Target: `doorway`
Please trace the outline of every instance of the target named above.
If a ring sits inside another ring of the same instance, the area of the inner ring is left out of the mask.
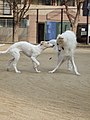
[[[76,31],[77,37],[77,42],[82,43],[87,43],[87,24],[85,23],[79,23],[77,27],[77,33]],[[89,41],[90,43],[90,40]]]
[[[38,23],[38,41],[36,42],[41,43],[39,42],[44,41],[44,35],[45,23]]]

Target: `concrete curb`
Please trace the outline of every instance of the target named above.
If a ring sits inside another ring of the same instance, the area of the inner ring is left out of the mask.
[[[78,43],[77,46],[77,48],[90,48],[90,43],[89,45]]]

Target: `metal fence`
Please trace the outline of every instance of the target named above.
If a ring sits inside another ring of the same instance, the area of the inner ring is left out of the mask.
[[[47,40],[52,38],[52,31],[54,31],[53,34],[54,35],[53,38],[57,36],[58,33],[61,33],[67,30],[68,29],[70,29],[70,23],[66,14],[66,10],[64,9],[58,8],[54,8],[55,7],[51,8],[46,8],[30,9],[28,10],[27,15],[31,16],[30,17],[30,22],[29,26],[27,26],[28,22],[27,24],[27,18],[25,18],[21,21],[20,26],[18,39],[19,41],[26,40],[27,42],[27,38],[33,38],[32,36],[34,36],[34,39],[36,39],[37,42],[40,42],[42,40]],[[0,43],[10,43],[14,42],[13,36],[14,36],[13,28],[14,28],[13,20],[13,16],[10,17],[10,15],[3,15],[2,9],[0,9],[0,14],[2,14],[0,18]],[[70,9],[69,8],[70,12],[74,17],[76,9],[74,8]],[[34,29],[36,29],[36,34],[35,32],[32,26],[32,25],[35,26],[32,24],[36,24],[36,28],[35,27]],[[87,22],[86,17],[83,19],[84,25]],[[33,32],[34,31],[33,34],[29,31],[32,30]],[[81,11],[81,17],[82,15],[82,9]],[[82,19],[82,18],[83,17],[79,18]],[[28,34],[28,31],[30,32]],[[53,26],[55,27],[52,27]],[[29,30],[28,29],[30,29],[30,30]]]
[[[14,29],[13,22],[13,18],[5,17],[3,18],[2,16],[0,19],[0,43],[10,43],[14,42],[14,37],[13,39],[14,34],[13,29]],[[26,40],[27,38],[27,27],[24,25],[26,24],[25,21],[20,23],[22,24],[21,25],[18,32],[19,32],[18,40],[21,41],[22,40]]]

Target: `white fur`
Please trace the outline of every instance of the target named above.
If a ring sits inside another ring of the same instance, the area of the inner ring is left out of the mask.
[[[41,54],[41,52],[47,48],[52,47],[54,46],[51,44],[51,43],[43,41],[41,41],[41,43],[37,45],[34,45],[30,43],[24,41],[18,42],[12,45],[5,51],[0,51],[0,54],[8,53],[12,55],[14,57],[10,60],[9,61],[9,65],[7,69],[8,71],[10,67],[13,66],[16,73],[21,73],[17,68],[17,63],[20,57],[20,52],[24,53],[26,56],[30,57],[33,63],[33,66],[36,72],[40,72],[37,68],[38,64],[39,66],[40,64],[36,59],[37,56]]]
[[[4,46],[6,44],[0,44],[0,46]]]
[[[47,41],[52,44],[53,44],[54,47],[53,47],[55,51],[58,51],[56,41],[58,40],[54,39],[49,40],[51,41]]]
[[[64,61],[68,60],[68,66],[69,70],[70,70],[74,71],[76,75],[80,75],[80,73],[78,73],[77,68],[74,61],[74,53],[77,43],[76,38],[76,34],[75,36],[74,32],[68,30],[68,31],[65,32],[60,35],[60,33],[57,37],[57,42],[56,40],[58,51],[58,59],[57,66],[51,71],[48,72],[51,73],[55,72],[58,68]],[[62,42],[58,44],[58,43],[61,39],[63,42]]]

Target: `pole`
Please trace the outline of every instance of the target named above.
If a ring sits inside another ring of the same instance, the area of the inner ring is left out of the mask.
[[[61,35],[63,31],[63,9],[61,9]]]
[[[15,0],[13,2],[13,41],[14,43],[14,39],[15,27]]]
[[[13,19],[13,38],[12,42],[14,42],[14,16]]]
[[[36,43],[38,43],[38,10],[37,8],[37,13],[36,24]]]
[[[88,6],[89,8],[88,4],[88,0],[87,1],[87,37],[86,44],[89,44],[89,41],[88,30],[89,18],[89,10]]]

